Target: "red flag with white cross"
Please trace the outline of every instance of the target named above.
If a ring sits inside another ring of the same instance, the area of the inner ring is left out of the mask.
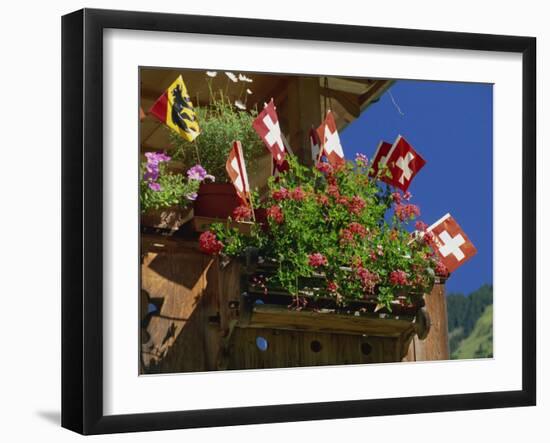
[[[374,155],[371,168],[371,171],[369,171],[369,175],[373,177],[377,176],[379,171],[383,166],[386,162],[387,156],[392,147],[391,143],[384,141],[380,141],[380,142]]]
[[[406,192],[412,180],[419,171],[426,163],[426,162],[414,149],[410,143],[403,136],[398,136],[388,153],[383,164],[381,162],[379,166],[386,165],[392,177],[382,177],[381,179],[387,183],[400,189],[404,192]]]
[[[226,163],[226,170],[230,179],[234,186],[237,193],[243,201],[243,202],[248,204],[250,195],[249,183],[242,148],[240,141],[234,141],[227,160]]]
[[[288,161],[285,158],[281,164],[277,164],[277,163],[274,158],[272,161],[272,166],[271,175],[277,178],[280,174],[285,172],[289,170],[290,168]]]
[[[274,157],[272,160],[272,164],[271,175],[277,177],[282,173],[287,171],[291,168],[286,158],[286,154],[293,155],[293,151],[290,146],[284,135],[281,132],[281,138],[283,142],[285,149],[285,159],[281,163],[277,163]]]
[[[324,155],[332,166],[340,166],[345,162],[344,155],[334,117],[331,111],[329,110],[323,123],[316,129],[321,143],[322,155]]]
[[[448,213],[429,227],[426,231],[427,238],[432,248],[450,273],[451,273],[477,253],[477,250],[466,234],[450,214]]]
[[[284,160],[285,156],[285,145],[283,140],[278,118],[273,100],[272,98],[269,103],[265,105],[263,110],[259,114],[252,124],[254,128],[268,149],[271,153],[277,164],[281,164]]]

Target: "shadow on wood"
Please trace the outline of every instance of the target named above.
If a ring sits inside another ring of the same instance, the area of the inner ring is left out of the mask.
[[[219,260],[199,252],[194,241],[180,241],[170,237],[146,236],[143,242],[141,308],[141,374],[209,371],[214,370],[272,368],[390,362],[448,358],[446,312],[443,283],[436,285],[432,293],[426,296],[426,309],[433,319],[432,329],[424,342],[415,335],[427,329],[417,318],[404,315],[396,316],[386,315],[379,318],[373,314],[355,315],[333,314],[329,316],[315,311],[301,312],[274,305],[247,305],[242,296],[242,267],[234,261],[224,267],[220,266]],[[154,312],[148,312],[152,304]]]

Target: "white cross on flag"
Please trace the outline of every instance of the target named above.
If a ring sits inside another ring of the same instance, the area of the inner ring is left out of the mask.
[[[399,135],[380,165],[386,165],[392,177],[381,177],[383,181],[400,189],[404,192],[406,192],[413,178],[426,163],[426,162],[401,135]]]
[[[434,235],[428,237],[430,243],[434,251],[439,257],[450,273],[451,273],[477,253],[477,250],[466,234],[450,214],[448,213],[428,228],[426,232],[430,232]]]
[[[285,155],[285,147],[273,99],[269,103],[265,105],[263,110],[259,114],[252,124],[254,128],[268,149],[272,154],[275,160],[279,165],[284,161]]]
[[[234,141],[227,160],[226,163],[226,171],[238,194],[244,203],[248,203],[250,194],[249,183],[242,148],[240,141]]]
[[[345,162],[344,157],[343,149],[341,145],[334,117],[331,111],[329,110],[323,123],[316,129],[321,143],[322,155],[324,155],[332,166],[337,166],[341,165]]]
[[[372,164],[370,172],[369,170],[369,175],[373,177],[377,176],[380,169],[385,163],[388,154],[392,147],[392,143],[381,141],[380,142],[374,155]]]

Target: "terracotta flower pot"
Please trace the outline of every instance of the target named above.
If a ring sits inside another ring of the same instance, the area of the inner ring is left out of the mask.
[[[191,206],[185,207],[176,206],[172,207],[148,211],[141,214],[141,226],[159,229],[164,229],[174,231],[180,228],[184,224],[193,218],[193,207]]]
[[[241,200],[237,194],[233,185],[229,183],[206,183],[202,182],[200,186],[197,198],[194,203],[194,212],[195,216],[212,218],[225,219],[232,215],[234,209],[241,204]]]

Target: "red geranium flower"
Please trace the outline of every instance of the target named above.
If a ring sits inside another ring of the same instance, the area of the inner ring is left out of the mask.
[[[320,205],[325,206],[326,206],[329,204],[329,200],[327,196],[324,194],[318,194],[317,197],[317,201]]]
[[[335,184],[329,184],[328,188],[327,186],[327,194],[335,198],[339,198],[340,196],[340,194],[338,186]]]
[[[319,253],[313,253],[308,256],[309,264],[310,266],[317,267],[325,265],[329,264],[326,258],[323,254]]]
[[[277,224],[279,224],[283,223],[284,219],[284,215],[282,210],[279,206],[275,205],[273,205],[267,209],[267,216],[268,218],[272,218]]]
[[[444,265],[442,261],[438,261],[436,264],[435,271],[436,275],[440,276],[445,277],[449,275],[449,272],[446,266]]]
[[[360,238],[364,238],[367,235],[368,231],[366,227],[361,224],[356,222],[351,222],[348,228],[354,234],[358,234]]]
[[[316,169],[325,174],[330,174],[333,172],[333,168],[332,167],[329,163],[324,162],[320,162],[316,164]]]
[[[353,232],[349,229],[343,228],[340,232],[340,242],[342,245],[349,244],[354,244],[354,236]]]
[[[391,195],[392,200],[398,205],[401,204],[402,200],[402,197],[400,193],[398,192],[393,192]]]
[[[361,197],[357,196],[354,196],[348,204],[348,210],[352,213],[356,215],[360,214],[363,209],[364,209],[366,205],[365,201]]]
[[[356,268],[356,273],[366,294],[373,294],[376,285],[380,280],[379,276],[375,273],[370,271],[362,266]]]
[[[298,187],[291,191],[290,195],[291,199],[295,200],[296,201],[302,201],[305,197],[306,194],[305,193],[301,187]]]
[[[234,209],[232,214],[234,219],[238,221],[243,221],[248,220],[251,218],[252,214],[252,210],[246,205],[240,205]]]
[[[199,238],[199,244],[200,250],[208,254],[216,255],[222,250],[224,246],[222,242],[218,240],[215,234],[210,231],[206,231],[201,234]]]
[[[417,221],[415,224],[416,231],[417,230],[423,232],[427,231],[428,225],[422,221]]]
[[[390,273],[389,278],[390,283],[394,285],[404,286],[408,285],[408,278],[406,273],[402,270],[395,270]]]
[[[283,187],[282,186],[279,190],[273,191],[272,192],[272,198],[277,201],[281,201],[286,199],[289,198],[289,193],[287,189]]]
[[[332,281],[327,281],[327,290],[330,292],[336,292],[338,289],[338,285],[336,282]]]
[[[357,222],[353,222],[349,224],[348,228],[343,228],[340,232],[340,240],[341,244],[355,244],[355,235],[359,236],[362,239],[367,235],[368,231],[364,226]]]
[[[395,213],[400,221],[404,221],[408,219],[412,219],[420,215],[420,211],[419,207],[413,204],[398,204],[395,208]]]

